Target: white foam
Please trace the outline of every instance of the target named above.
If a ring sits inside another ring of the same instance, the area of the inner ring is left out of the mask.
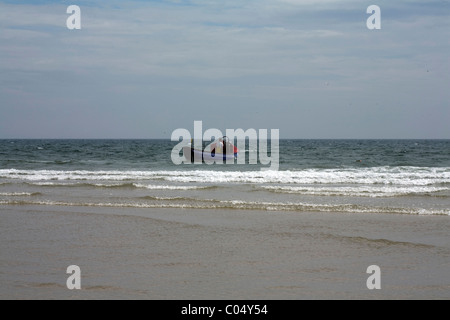
[[[11,192],[9,193],[0,193],[0,196],[31,196],[39,194],[37,193],[21,192]]]
[[[136,187],[139,188],[143,188],[153,190],[191,190],[204,189],[208,187],[196,186],[191,186],[167,185],[154,185],[136,184],[132,184]]]
[[[382,185],[417,186],[427,186],[439,184],[450,184],[450,168],[392,167],[376,167],[372,168],[317,169],[308,169],[296,171],[226,171],[204,170],[180,171],[82,171],[30,170],[0,169],[0,178],[9,179],[18,179],[24,181],[46,182],[51,181],[123,181],[162,180],[173,182],[188,183],[194,182],[199,183],[213,183],[217,184],[226,183],[286,184],[297,185],[311,184]]]
[[[315,185],[303,186],[294,186],[279,185],[275,186],[260,186],[261,189],[267,190],[279,193],[284,193],[305,195],[328,196],[345,196],[368,197],[390,197],[414,195],[434,194],[438,192],[446,192],[450,191],[450,188],[444,187],[422,186],[396,186],[386,185],[380,186],[376,185],[351,187],[347,186],[326,186],[324,187]]]
[[[376,207],[370,207],[352,204],[319,204],[287,202],[289,203],[273,202],[241,201],[232,200],[230,201],[221,201],[215,204],[209,203],[206,199],[204,204],[201,199],[196,202],[176,203],[147,203],[143,202],[125,203],[121,202],[81,203],[44,200],[40,201],[24,201],[0,200],[0,205],[35,205],[58,206],[83,206],[92,207],[145,208],[175,208],[198,209],[231,209],[250,210],[273,211],[318,212],[366,213],[401,214],[426,215],[446,215],[450,216],[450,210],[446,209],[442,210],[435,209],[415,208]]]

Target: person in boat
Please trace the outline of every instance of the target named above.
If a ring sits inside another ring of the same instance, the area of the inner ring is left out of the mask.
[[[224,147],[223,138],[219,138],[218,141],[211,146],[212,149],[210,153],[214,155],[217,151],[217,153],[222,153],[224,149]]]
[[[223,154],[233,154],[235,152],[235,148],[233,144],[230,141],[228,137],[224,136],[223,139]]]
[[[223,154],[227,154],[227,150],[230,150],[230,144],[227,137],[225,135],[223,138]]]

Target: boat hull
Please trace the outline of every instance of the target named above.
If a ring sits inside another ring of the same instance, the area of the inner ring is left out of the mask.
[[[218,153],[213,154],[209,152],[206,152],[201,150],[195,149],[190,146],[186,146],[184,147],[183,148],[183,154],[186,160],[192,162],[213,161],[218,161],[222,160],[225,161],[229,160],[233,160],[238,157],[238,152],[226,154]]]

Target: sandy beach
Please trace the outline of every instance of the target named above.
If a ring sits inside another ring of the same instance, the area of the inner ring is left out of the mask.
[[[348,214],[344,213],[225,210],[102,208],[59,206],[1,206],[0,276],[1,284],[0,299],[225,299],[279,300],[316,299],[450,299],[450,237],[448,232],[450,224],[447,216],[421,216],[390,214]],[[69,265],[78,265],[81,271],[81,290],[69,290],[65,284],[70,275],[65,272]],[[370,274],[366,273],[369,265],[379,265],[381,272],[381,290],[368,290],[366,283]]]

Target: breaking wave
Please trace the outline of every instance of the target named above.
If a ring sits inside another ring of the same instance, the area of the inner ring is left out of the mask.
[[[324,196],[340,196],[363,197],[371,197],[375,198],[382,197],[419,196],[450,197],[444,193],[449,192],[450,188],[444,187],[422,186],[340,186],[326,186],[324,187],[315,185],[311,186],[294,186],[279,185],[275,186],[260,186],[256,188],[276,193],[282,193],[303,195]]]
[[[156,197],[149,197],[141,200],[148,200],[150,201],[130,202],[70,202],[43,200],[39,201],[21,200],[0,200],[0,205],[35,205],[58,206],[104,207],[127,208],[173,208],[196,209],[215,209],[238,210],[255,210],[280,212],[284,211],[297,212],[331,212],[354,213],[382,213],[401,214],[424,215],[445,215],[450,216],[450,209],[442,209],[404,208],[373,206],[368,206],[352,204],[321,204],[301,203],[287,202],[289,203],[273,202],[243,201],[239,200],[229,200],[197,199],[177,197],[172,198]]]
[[[186,183],[190,182],[205,183],[259,183],[300,184],[338,184],[383,185],[418,186],[443,185],[450,185],[450,167],[373,167],[370,168],[309,169],[294,171],[226,171],[204,170],[182,171],[88,171],[81,170],[71,171],[47,170],[28,170],[6,169],[0,170],[0,178],[5,179],[40,182],[53,181],[127,181],[133,182],[147,180],[157,180]]]

